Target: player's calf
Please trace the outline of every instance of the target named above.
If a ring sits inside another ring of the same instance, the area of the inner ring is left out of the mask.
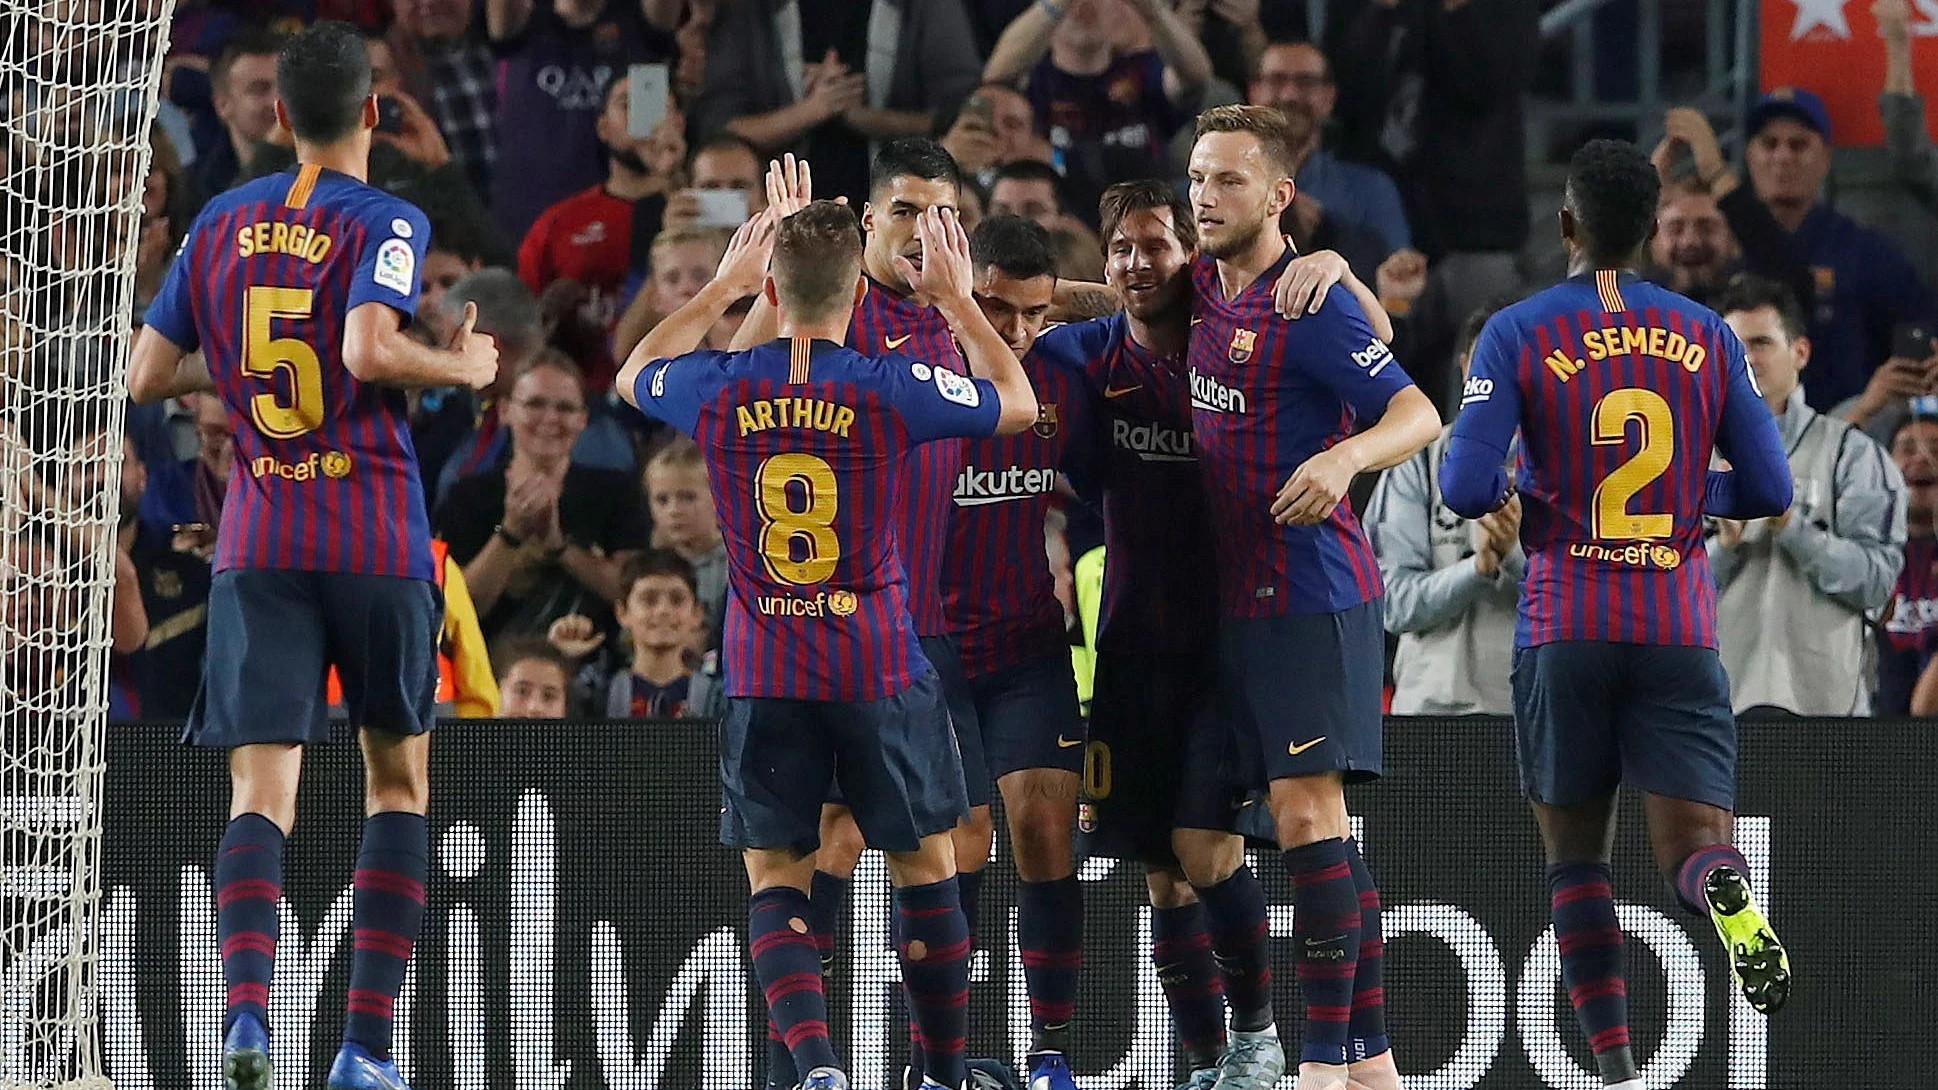
[[[1623,953],[1623,935],[1618,920],[1608,864],[1598,861],[1555,863],[1547,871],[1553,917],[1565,984],[1580,1027],[1587,1039],[1605,1085],[1621,1085],[1638,1077],[1629,1037]]]
[[[918,852],[889,854],[888,861],[894,892],[896,941],[913,1027],[915,1045],[921,1056],[922,1085],[958,1090],[965,1081],[964,1053],[968,1027],[968,962],[972,945],[953,870],[953,846],[946,832],[923,837]]]
[[[1209,1071],[1213,1078],[1226,1044],[1223,991],[1203,910],[1181,870],[1150,867],[1146,874],[1152,909],[1152,959],[1169,1008],[1181,1057],[1194,1077]]]
[[[753,891],[749,904],[748,937],[750,954],[776,1031],[789,1050],[796,1070],[815,1076],[840,1068],[832,1047],[818,951],[814,939],[808,889],[812,880],[812,856],[798,857],[786,850],[752,849],[743,853]]]

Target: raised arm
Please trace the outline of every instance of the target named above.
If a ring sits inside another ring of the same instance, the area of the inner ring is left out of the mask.
[[[1441,495],[1448,508],[1464,518],[1476,519],[1500,507],[1508,497],[1510,482],[1505,466],[1507,455],[1520,422],[1521,404],[1516,369],[1520,347],[1514,343],[1506,321],[1499,316],[1488,322],[1475,346],[1459,412],[1454,424],[1440,476]]]
[[[736,230],[713,279],[685,304],[661,321],[634,347],[615,379],[614,387],[624,401],[638,409],[636,386],[640,373],[652,362],[691,353],[700,347],[710,329],[736,301],[762,290],[778,224],[777,209],[771,206]]]
[[[1708,472],[1705,487],[1705,514],[1721,518],[1747,519],[1782,515],[1793,501],[1794,481],[1783,442],[1774,419],[1753,380],[1742,345],[1727,328],[1723,329],[1723,355],[1730,371],[1716,447],[1733,469]]]
[[[346,319],[342,355],[345,368],[360,381],[389,386],[420,388],[461,385],[480,390],[490,386],[497,376],[498,351],[493,337],[474,331],[477,314],[476,304],[466,304],[464,317],[446,350],[426,346],[409,335],[399,324],[399,311],[382,302],[365,302],[351,309]]]
[[[485,24],[488,37],[495,42],[502,42],[516,37],[523,32],[533,12],[534,0],[485,0]]]
[[[923,248],[923,266],[918,270],[902,255],[894,259],[917,293],[930,297],[961,345],[972,375],[989,381],[996,389],[1001,406],[996,435],[1016,434],[1035,423],[1039,409],[1033,387],[1013,351],[988,320],[972,296],[974,277],[968,238],[953,209],[939,206],[923,211],[915,229]]]
[[[1038,0],[1010,23],[999,37],[983,70],[983,83],[1013,84],[1027,74],[1049,51],[1054,30],[1065,14],[1065,4],[1056,0]]]
[[[1212,74],[1211,60],[1202,42],[1174,9],[1169,0],[1132,0],[1132,4],[1144,17],[1150,28],[1154,47],[1164,62],[1164,90],[1172,102],[1180,102],[1195,96],[1209,80]]]

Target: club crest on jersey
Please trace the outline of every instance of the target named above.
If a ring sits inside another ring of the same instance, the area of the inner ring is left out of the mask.
[[[1252,329],[1234,329],[1228,349],[1228,357],[1231,362],[1238,364],[1244,364],[1252,358],[1256,349],[1257,334]]]
[[[1039,437],[1047,440],[1053,438],[1059,430],[1058,407],[1056,403],[1041,403],[1039,409],[1037,419],[1032,427],[1033,432]]]

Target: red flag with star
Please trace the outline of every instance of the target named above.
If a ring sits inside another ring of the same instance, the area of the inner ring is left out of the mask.
[[[1761,79],[1764,92],[1786,87],[1807,88],[1822,97],[1831,117],[1835,146],[1870,146],[1884,143],[1884,130],[1877,101],[1885,78],[1885,46],[1871,12],[1872,0],[1763,0],[1761,7]],[[1938,96],[1938,0],[1912,0],[1910,26],[1915,84],[1922,94]],[[1938,118],[1927,112],[1927,125],[1938,138]]]

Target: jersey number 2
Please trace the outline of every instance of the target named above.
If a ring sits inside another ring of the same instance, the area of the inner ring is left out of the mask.
[[[822,583],[832,576],[841,556],[840,541],[832,526],[838,510],[838,491],[834,470],[827,461],[815,455],[795,452],[772,455],[761,462],[755,476],[756,501],[762,521],[761,550],[767,570],[776,580],[801,586]],[[795,542],[803,548],[801,559],[795,559]]]
[[[274,439],[291,439],[313,430],[323,423],[325,406],[320,360],[313,346],[297,338],[272,336],[274,320],[305,320],[313,315],[313,291],[309,289],[256,286],[245,290],[245,345],[241,370],[251,376],[271,382],[279,370],[287,375],[291,397],[286,405],[274,392],[256,393],[250,400],[251,415],[259,431]]]
[[[1598,446],[1625,443],[1630,421],[1638,421],[1642,448],[1606,476],[1595,489],[1592,532],[1597,539],[1660,539],[1672,536],[1674,520],[1670,513],[1632,513],[1627,506],[1636,493],[1660,477],[1673,461],[1675,443],[1673,411],[1665,399],[1655,392],[1640,387],[1613,390],[1598,401],[1593,412],[1593,443]]]

